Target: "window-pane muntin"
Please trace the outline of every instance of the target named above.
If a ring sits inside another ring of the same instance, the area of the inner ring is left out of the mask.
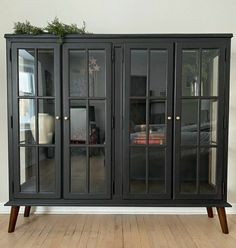
[[[217,154],[217,150],[220,149],[217,142],[218,116],[219,113],[218,106],[219,97],[218,97],[220,74],[219,70],[220,60],[220,48],[207,48],[203,47],[199,48],[195,47],[187,48],[182,48],[182,64],[184,60],[183,54],[188,52],[195,51],[197,55],[195,56],[197,63],[196,67],[198,72],[197,78],[199,78],[199,83],[196,79],[197,83],[193,95],[190,90],[188,95],[183,88],[183,69],[182,72],[182,87],[180,96],[182,101],[195,101],[199,103],[195,105],[198,109],[196,117],[198,119],[196,123],[198,127],[196,131],[197,141],[195,144],[191,142],[181,144],[181,149],[183,152],[182,160],[187,160],[187,154],[184,150],[195,150],[196,154],[195,165],[197,167],[196,176],[196,183],[192,182],[192,185],[196,184],[196,186],[187,187],[180,183],[180,194],[200,195],[217,194],[218,190],[217,183],[219,173],[216,166],[218,157]],[[180,169],[183,164],[180,159]],[[206,168],[203,164],[209,163]],[[181,111],[184,109],[180,106]],[[181,116],[181,123],[183,120]],[[207,183],[207,177],[209,180]]]

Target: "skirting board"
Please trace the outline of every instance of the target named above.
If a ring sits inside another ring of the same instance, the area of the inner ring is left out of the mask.
[[[206,209],[202,208],[186,207],[187,208],[179,207],[86,207],[32,207],[32,212],[36,214],[206,214]],[[4,203],[0,203],[0,214],[10,214],[10,207],[4,205]],[[236,214],[236,203],[231,203],[232,208],[226,208],[227,214]],[[23,213],[24,209],[23,206],[20,210],[20,213]]]

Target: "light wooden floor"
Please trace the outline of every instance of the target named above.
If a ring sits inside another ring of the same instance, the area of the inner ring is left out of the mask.
[[[217,216],[210,220],[206,215],[144,215],[32,215],[28,218],[25,218],[21,215],[19,216],[15,232],[10,234],[7,233],[8,221],[9,215],[0,215],[0,247],[4,248],[21,247],[27,248],[30,247],[54,247],[52,248],[66,247],[70,248],[75,247],[99,247],[103,248],[130,247],[134,248],[143,247],[155,247],[192,248],[196,247],[217,248],[236,248],[236,215],[228,215],[228,221],[230,233],[229,235],[222,234]]]

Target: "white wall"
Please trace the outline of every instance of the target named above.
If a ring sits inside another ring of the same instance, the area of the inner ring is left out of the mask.
[[[8,173],[7,126],[6,117],[7,119],[6,76],[5,40],[3,36],[6,32],[11,34],[14,22],[28,20],[34,25],[45,26],[47,21],[53,19],[56,15],[64,22],[81,24],[84,19],[87,23],[87,27],[90,32],[97,33],[206,33],[231,32],[236,35],[236,0],[230,0],[161,0],[98,0],[94,1],[76,0],[42,0],[38,1],[26,0],[1,0],[0,3],[0,202],[4,202],[8,200]],[[229,175],[228,198],[231,203],[236,203],[236,99],[236,38],[232,38],[231,79],[230,120],[229,145]]]

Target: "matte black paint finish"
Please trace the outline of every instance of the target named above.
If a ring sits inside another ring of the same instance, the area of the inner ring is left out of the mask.
[[[231,206],[227,202],[227,166],[228,132],[229,92],[230,48],[230,40],[232,34],[126,34],[68,35],[63,39],[63,44],[58,44],[58,37],[46,34],[37,36],[21,35],[7,35],[7,52],[8,126],[9,148],[9,202],[5,205],[12,206],[23,205],[48,206],[52,205],[68,206],[72,205],[115,206],[186,206],[207,207],[211,206],[226,207]],[[112,49],[108,53],[110,58],[106,65],[111,65],[110,72],[111,108],[109,118],[111,122],[107,124],[110,128],[111,134],[110,139],[111,145],[110,156],[111,162],[109,187],[110,191],[108,199],[80,199],[76,197],[72,199],[66,199],[66,191],[63,192],[63,184],[67,188],[66,173],[66,164],[61,163],[65,157],[62,152],[63,148],[60,139],[66,138],[62,128],[64,125],[62,119],[56,128],[58,134],[57,153],[57,193],[53,195],[41,193],[33,195],[23,194],[19,193],[17,172],[18,166],[15,160],[17,152],[13,149],[17,130],[15,126],[17,123],[17,116],[13,113],[17,98],[13,88],[13,82],[16,76],[14,70],[16,61],[13,59],[14,55],[14,47],[55,48],[55,72],[59,84],[55,84],[57,95],[56,115],[63,117],[65,116],[65,107],[62,113],[62,108],[65,104],[64,93],[61,89],[65,82],[61,83],[61,79],[67,74],[62,65],[66,66],[65,55],[62,51],[63,47],[68,46],[86,46],[87,43],[98,44],[99,47],[109,43]],[[145,43],[151,46],[158,46],[158,44],[173,44],[169,51],[173,51],[173,58],[168,67],[173,69],[170,76],[173,82],[172,99],[172,104],[170,107],[172,115],[172,130],[170,139],[173,138],[172,149],[173,157],[169,172],[170,178],[167,182],[174,187],[170,191],[171,199],[154,199],[151,196],[145,199],[124,199],[123,193],[124,177],[125,169],[122,165],[123,151],[124,153],[122,144],[123,140],[122,134],[125,123],[124,116],[125,89],[126,61],[126,46],[135,43],[142,47]],[[175,116],[180,113],[179,91],[180,73],[178,73],[180,62],[180,49],[187,47],[199,48],[220,48],[220,61],[221,65],[220,78],[220,89],[223,93],[219,95],[220,101],[218,112],[218,135],[221,141],[221,151],[218,155],[218,165],[219,173],[217,179],[218,187],[216,195],[194,195],[186,197],[180,196],[178,190],[179,181],[178,174],[178,150],[177,143],[179,139],[178,125],[175,121]]]

